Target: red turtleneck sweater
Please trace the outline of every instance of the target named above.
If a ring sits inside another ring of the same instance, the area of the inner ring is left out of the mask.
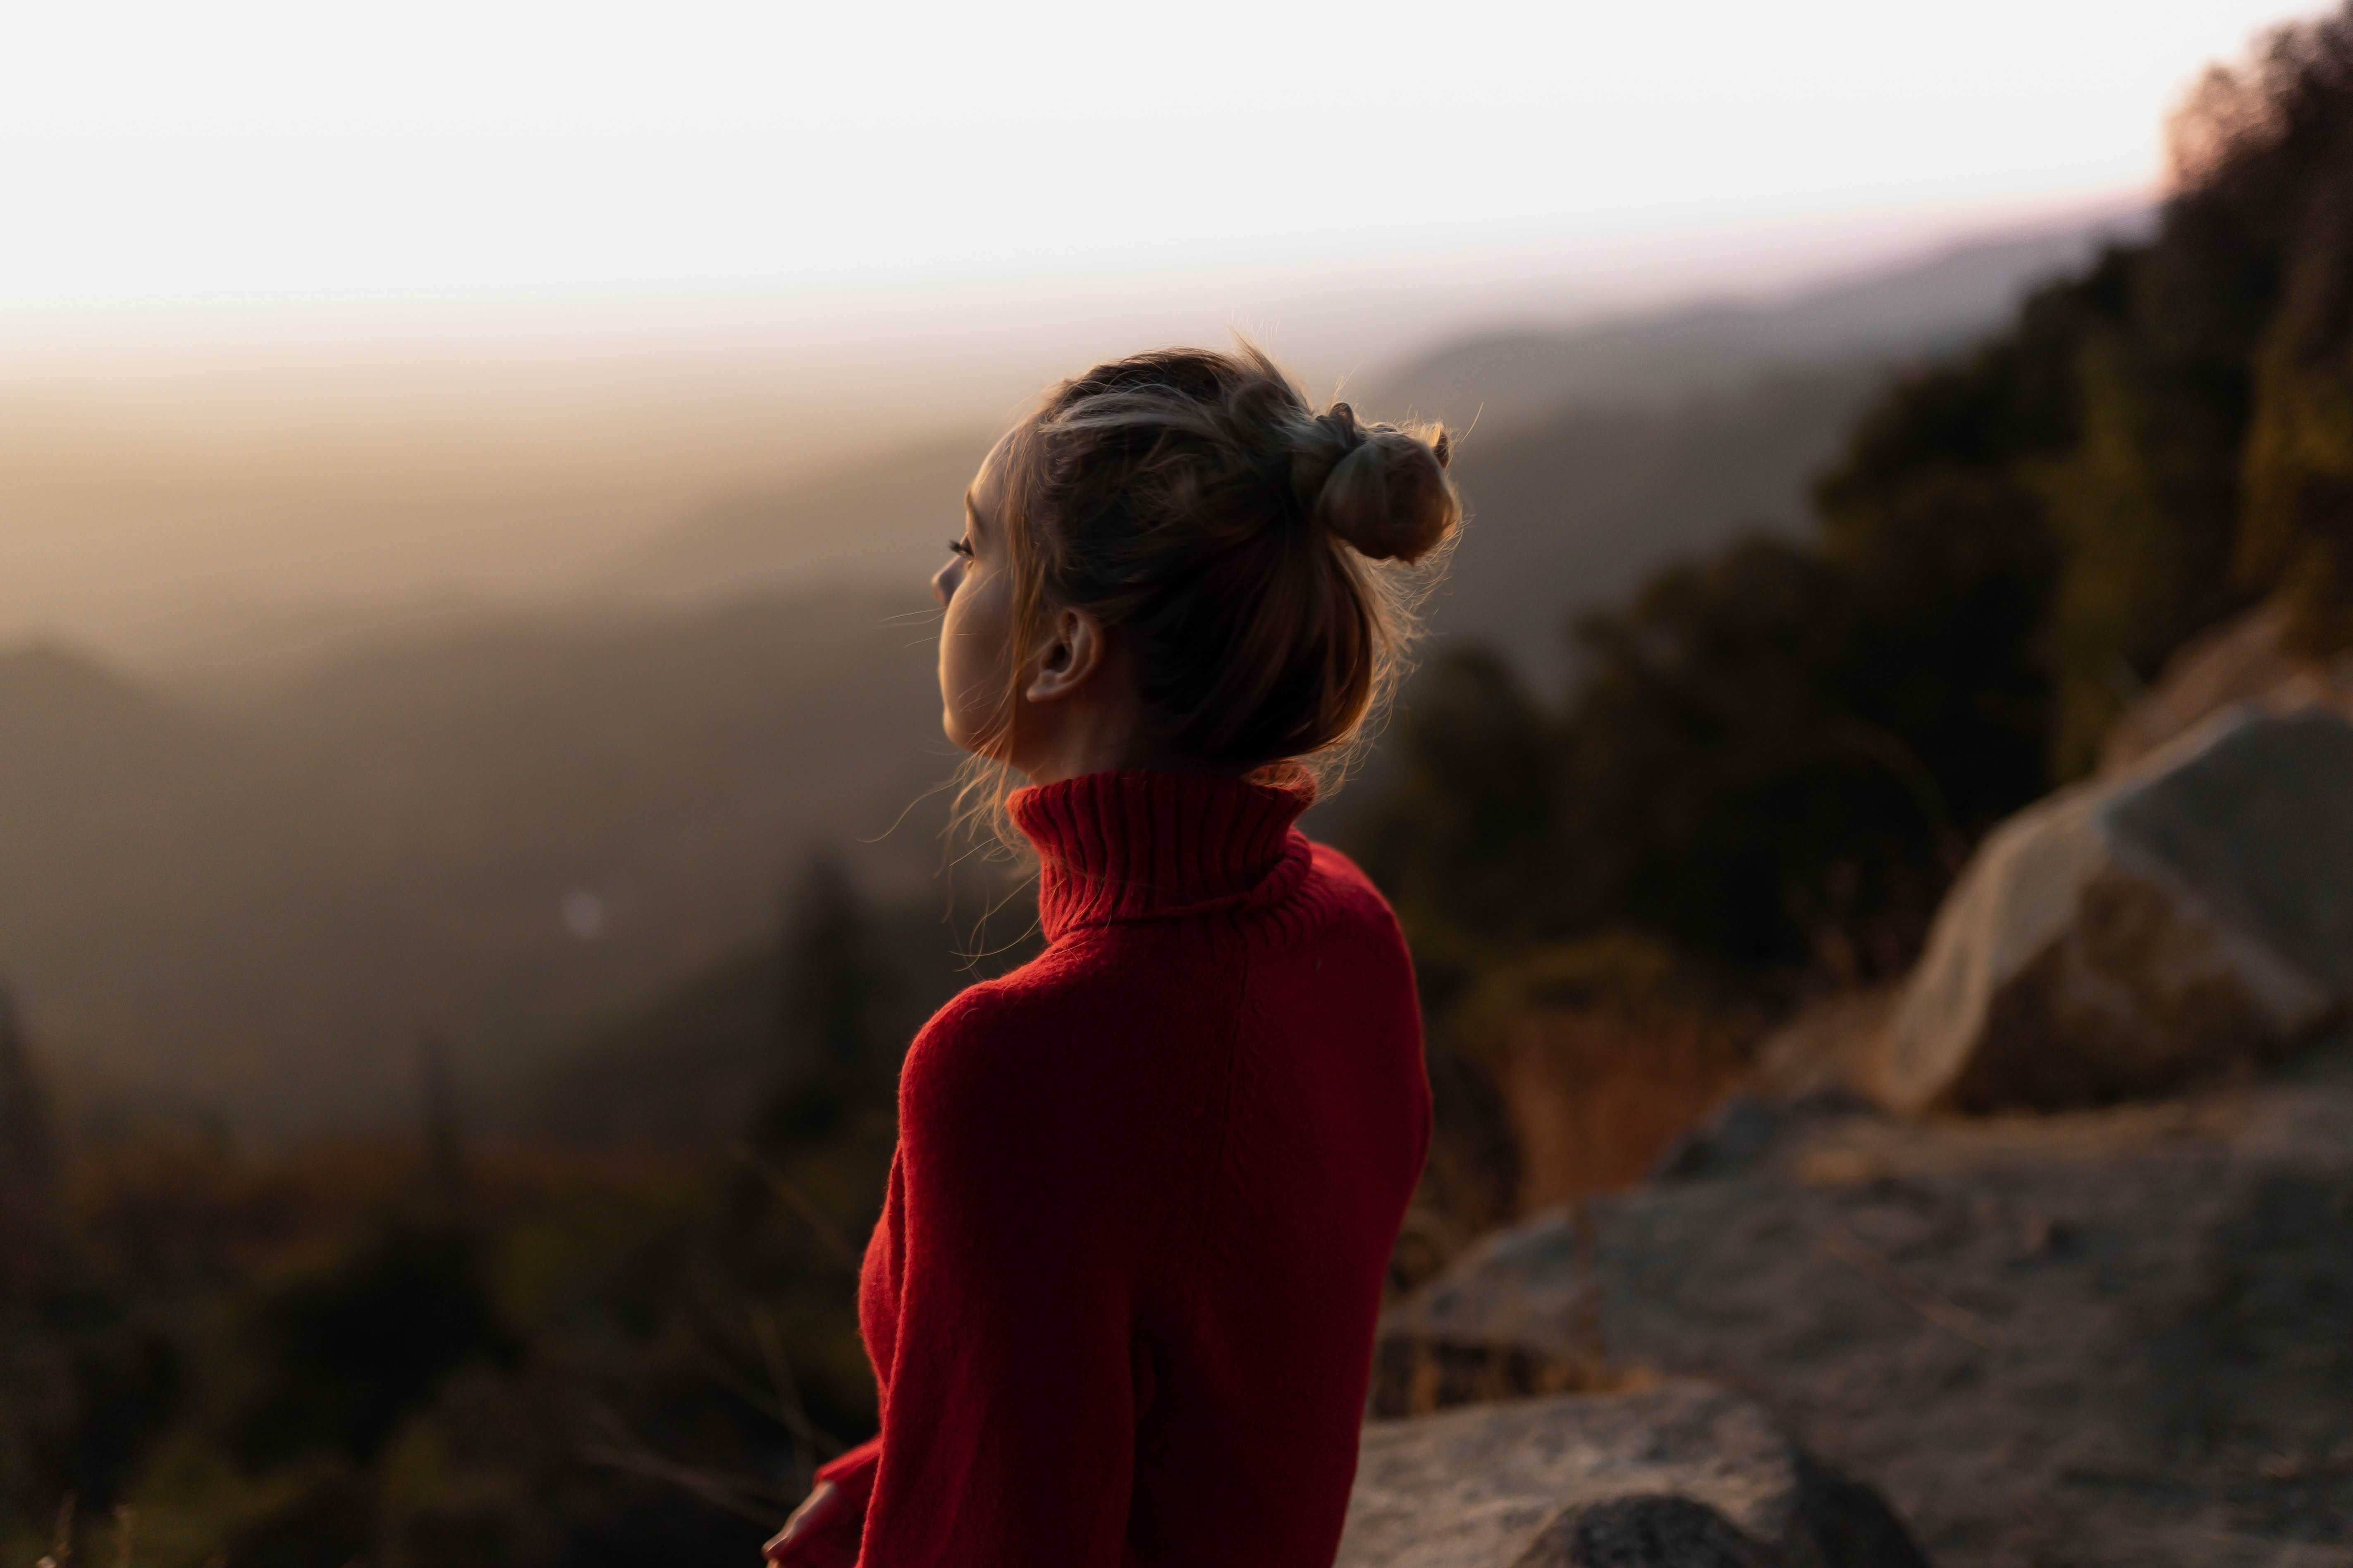
[[[899,1086],[900,1141],[860,1278],[860,1325],[881,1394],[881,1436],[823,1468],[849,1505],[784,1555],[786,1563],[890,1568],[1322,1568],[1335,1554],[1353,1480],[1382,1274],[1427,1151],[1430,1107],[1409,958],[1388,906],[1350,861],[1293,830],[1313,790],[1152,772],[1092,774],[1015,794],[1013,817],[1038,849],[1045,952],[1010,975],[971,986],[933,1017],[913,1043]]]

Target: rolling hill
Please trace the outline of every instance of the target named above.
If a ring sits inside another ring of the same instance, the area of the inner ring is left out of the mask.
[[[343,663],[232,717],[171,709],[79,659],[20,655],[0,665],[0,713],[12,716],[0,769],[0,968],[15,982],[49,1052],[89,1074],[221,1104],[248,1130],[286,1134],[406,1115],[419,1033],[446,1035],[463,1076],[479,1083],[515,1076],[592,1018],[634,1005],[771,926],[779,880],[814,842],[842,844],[862,878],[903,889],[939,862],[935,808],[870,847],[951,767],[937,733],[929,639],[915,602],[869,594],[767,597],[661,616],[524,622],[389,648]],[[106,700],[41,701],[63,679],[107,694]]]
[[[1697,396],[1662,410],[1595,407],[1563,410],[1537,424],[1466,438],[1454,468],[1472,517],[1445,583],[1430,605],[1429,628],[1436,637],[1473,638],[1502,648],[1541,685],[1556,685],[1567,673],[1565,629],[1572,613],[1620,597],[1666,561],[1711,547],[1745,527],[1795,529],[1807,513],[1807,481],[1835,450],[1849,423],[1887,373],[1874,363],[1855,362],[1784,371],[1733,391]]]
[[[938,565],[945,540],[962,532],[962,493],[993,441],[992,434],[978,430],[926,437],[884,453],[835,462],[792,484],[725,495],[685,516],[656,539],[627,554],[598,585],[598,594],[621,602],[678,604],[825,582],[898,582],[919,587]]]
[[[2000,323],[2025,289],[2080,263],[2107,239],[2136,231],[2148,217],[2137,207],[1965,242],[1901,266],[1829,280],[1778,300],[1713,302],[1567,330],[1514,329],[1455,342],[1370,378],[1351,398],[1367,416],[1440,415],[1468,431],[1457,468],[1474,521],[1430,624],[1439,635],[1479,637],[1503,647],[1541,681],[1561,678],[1561,628],[1569,612],[1620,595],[1656,566],[1755,524],[1794,526],[1805,516],[1807,477],[1830,458],[1854,411],[1892,369]],[[989,443],[983,432],[926,437],[891,452],[845,460],[793,486],[725,496],[681,521],[619,563],[600,591],[616,603],[691,604],[755,587],[856,581],[921,582],[937,562],[942,534],[954,531],[961,491]]]
[[[1561,328],[1508,327],[1446,343],[1373,377],[1356,392],[1363,405],[1380,412],[1512,427],[1544,418],[1563,405],[1656,408],[1737,386],[1794,366],[1853,360],[1902,361],[1930,353],[1992,329],[2007,319],[2027,289],[2080,268],[2105,243],[2146,232],[2153,215],[2136,205],[2013,232],[1963,240],[1910,262],[1831,279],[1771,300],[1707,300],[1659,311]]]

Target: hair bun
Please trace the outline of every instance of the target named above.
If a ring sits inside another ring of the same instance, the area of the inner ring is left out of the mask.
[[[1451,438],[1441,427],[1417,432],[1386,423],[1360,426],[1350,405],[1336,402],[1326,413],[1310,419],[1293,457],[1293,485],[1314,525],[1327,530],[1368,559],[1413,563],[1433,551],[1459,523],[1461,505],[1445,471],[1451,458]]]

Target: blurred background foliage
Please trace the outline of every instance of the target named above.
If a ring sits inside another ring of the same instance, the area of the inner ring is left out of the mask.
[[[1740,998],[1759,1022],[1813,993],[1896,977],[1916,954],[1940,898],[1978,837],[2004,816],[2093,767],[2108,728],[2190,637],[2271,595],[2292,606],[2292,642],[2311,655],[2353,647],[2353,18],[2342,16],[2279,33],[2250,68],[2210,76],[2174,128],[2182,184],[2147,241],[2111,247],[2083,274],[2041,288],[1990,340],[1900,376],[1863,410],[1813,488],[1814,528],[1799,539],[1761,530],[1653,574],[1626,601],[1573,617],[1567,694],[1547,703],[1489,648],[1449,640],[1409,688],[1371,798],[1358,806],[1344,839],[1395,899],[1419,955],[1452,1150],[1437,1169],[1490,1169],[1513,1142],[1474,1017],[1486,979],[1582,942],[1590,963],[1620,962],[1629,999],[1655,988],[1653,946],[1712,978],[1691,993]],[[1454,1228],[1502,1218],[1517,1179],[1457,1180],[1434,1200],[1464,1209]]]
[[[126,1529],[141,1564],[619,1563],[676,1559],[748,1562],[806,1488],[812,1467],[873,1429],[873,1394],[853,1310],[859,1253],[879,1209],[894,1136],[896,1066],[917,1023],[980,967],[961,956],[984,907],[872,909],[837,857],[818,851],[785,890],[776,939],[607,1029],[583,1047],[579,1080],[544,1101],[554,1131],[527,1145],[473,1150],[434,1044],[421,1047],[417,1135],[245,1154],[228,1140],[146,1131],[57,1160],[26,1042],[12,1026],[0,1037],[0,1107],[19,1174],[0,1202],[9,1272],[0,1307],[0,1554],[28,1563],[61,1540],[83,1553],[116,1551]],[[660,1136],[712,1099],[733,1103],[734,1135],[700,1149]],[[1036,941],[998,916],[990,969],[1024,958]]]

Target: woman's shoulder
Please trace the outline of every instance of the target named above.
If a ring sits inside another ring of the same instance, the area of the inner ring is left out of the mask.
[[[1311,875],[1352,895],[1368,897],[1370,900],[1385,910],[1388,906],[1368,877],[1354,860],[1340,849],[1322,841],[1308,839],[1306,843],[1311,853]]]
[[[1311,863],[1305,891],[1342,918],[1362,923],[1402,941],[1401,929],[1390,905],[1370,879],[1354,860],[1338,848],[1310,839]]]
[[[918,1037],[944,1040],[1004,1042],[1035,1037],[1039,1027],[1085,1010],[1101,985],[1106,969],[1115,965],[1117,952],[1098,940],[1100,932],[1085,931],[1054,944],[1014,969],[968,984],[937,1010]]]
[[[1070,1072],[1090,1054],[1082,1047],[1099,1026],[1101,977],[1078,954],[1058,946],[1004,975],[974,982],[942,1006],[913,1037],[902,1073],[902,1101],[934,1092],[969,1103],[979,1098],[1029,1095],[1039,1081]]]

